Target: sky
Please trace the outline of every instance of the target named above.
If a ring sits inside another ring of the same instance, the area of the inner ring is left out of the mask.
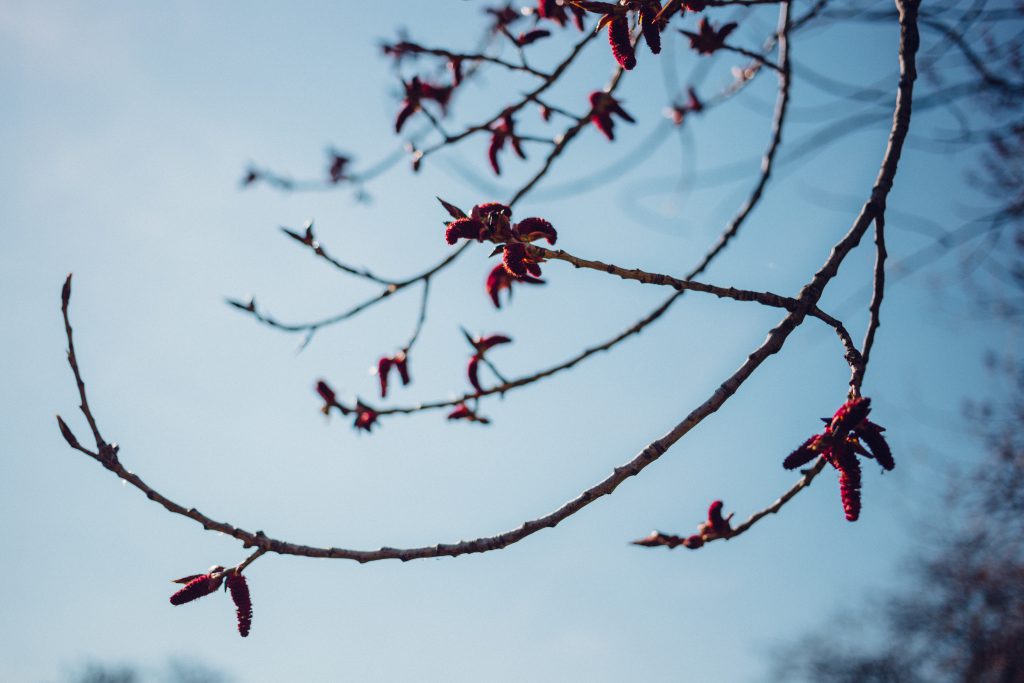
[[[781,318],[775,310],[687,295],[644,333],[570,371],[482,405],[491,426],[447,423],[440,412],[388,419],[371,435],[319,414],[313,383],[325,377],[343,397],[377,399],[370,366],[405,342],[415,323],[420,292],[405,292],[343,325],[324,329],[299,353],[301,338],[260,326],[224,303],[252,295],[269,311],[291,322],[330,315],[375,292],[371,285],[332,271],[277,230],[313,219],[321,242],[339,258],[401,278],[448,255],[437,195],[463,207],[511,195],[542,159],[543,148],[528,144],[528,162],[506,155],[500,180],[486,168],[486,135],[429,159],[415,176],[405,159],[367,184],[365,203],[347,189],[290,193],[238,183],[249,163],[305,178],[323,178],[327,147],[343,150],[363,169],[403,148],[392,130],[400,84],[378,45],[401,28],[430,44],[472,49],[485,25],[477,2],[304,3],[300,6],[238,1],[149,3],[0,0],[0,178],[0,284],[8,322],[0,339],[0,577],[0,679],[61,682],[87,662],[130,663],[153,670],[172,657],[198,661],[238,681],[431,680],[759,680],[778,648],[839,611],[904,580],[902,568],[925,534],[953,523],[941,503],[951,468],[968,466],[978,454],[960,414],[964,399],[988,396],[982,353],[1019,349],[1019,339],[971,312],[961,293],[955,256],[891,284],[864,393],[873,399],[872,419],[887,427],[898,468],[884,476],[866,466],[862,520],[845,522],[831,470],[783,510],[742,537],[693,552],[629,546],[652,529],[691,534],[714,498],[741,519],[770,503],[795,481],[780,461],[843,402],[849,375],[832,331],[808,321],[727,405],[636,478],[560,525],[499,552],[399,564],[263,556],[247,570],[255,607],[252,635],[239,639],[226,595],[171,608],[172,579],[245,559],[241,544],[163,510],[64,443],[54,423],[57,412],[85,439],[59,311],[60,284],[73,271],[72,324],[92,406],[105,437],[120,444],[124,464],[164,494],[217,518],[296,542],[357,548],[417,546],[494,534],[551,511],[625,462],[712,393]],[[643,50],[618,93],[638,124],[618,126],[613,144],[588,127],[516,213],[549,219],[572,254],[681,275],[697,262],[754,183],[775,97],[770,73],[733,100],[674,129],[664,119],[667,87],[694,83],[707,94],[729,84],[732,55],[709,66],[670,34],[658,59]],[[712,283],[794,294],[823,261],[866,197],[885,147],[893,98],[841,100],[815,87],[813,75],[895,91],[896,27],[832,24],[794,38],[793,113],[770,191],[734,244],[704,277]],[[468,348],[458,328],[514,337],[492,356],[503,373],[517,377],[554,364],[632,324],[666,296],[663,290],[549,262],[544,288],[518,287],[513,303],[497,312],[482,291],[488,252],[478,246],[433,281],[426,327],[410,358],[413,384],[393,391],[398,404],[463,393]],[[940,150],[914,128],[890,202],[889,250],[894,262],[932,243],[924,227],[956,228],[983,202],[962,180],[974,157]],[[866,239],[821,301],[860,338],[864,330],[873,251]],[[449,129],[491,115],[531,82],[489,69],[457,98]],[[574,112],[606,82],[614,66],[604,39],[593,42],[552,98]],[[776,23],[773,7],[738,15],[737,43],[755,48]],[[536,65],[551,64],[578,35],[569,28],[536,45]],[[929,131],[950,125],[946,112],[922,109],[914,123]],[[838,125],[822,140],[811,135],[850,114],[864,114],[866,126]],[[549,134],[534,110],[523,111],[524,131]]]

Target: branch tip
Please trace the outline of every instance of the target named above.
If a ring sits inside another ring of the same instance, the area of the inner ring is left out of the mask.
[[[70,447],[77,449],[81,449],[81,446],[77,439],[69,427],[63,420],[59,414],[56,417],[62,436]]]

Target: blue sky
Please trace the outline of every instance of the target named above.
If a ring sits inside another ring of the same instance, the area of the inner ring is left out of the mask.
[[[716,497],[741,518],[769,503],[794,481],[780,461],[843,401],[848,374],[831,331],[811,321],[725,406],[636,479],[561,525],[500,552],[461,558],[368,564],[267,556],[248,569],[255,611],[252,636],[240,640],[226,596],[172,609],[170,579],[245,558],[239,543],[172,516],[63,443],[53,421],[57,411],[83,436],[59,313],[59,285],[74,271],[73,323],[91,401],[106,437],[120,443],[125,464],[167,495],[219,518],[298,542],[362,548],[431,544],[496,533],[556,508],[669,429],[731,373],[779,319],[776,311],[688,296],[645,333],[573,371],[484,405],[491,427],[446,423],[440,413],[387,420],[372,436],[320,416],[312,383],[324,376],[345,396],[375,397],[370,365],[402,344],[414,324],[418,294],[410,291],[340,327],[325,330],[300,354],[298,338],[266,329],[224,305],[224,298],[253,294],[271,311],[294,321],[336,312],[374,291],[323,266],[276,230],[314,218],[321,241],[344,260],[403,276],[446,255],[434,194],[464,206],[508,195],[534,166],[507,157],[500,183],[485,169],[485,137],[429,161],[416,177],[402,163],[367,187],[374,201],[359,205],[348,192],[282,194],[263,186],[241,191],[237,182],[250,161],[301,176],[321,176],[330,144],[369,164],[401,146],[391,130],[398,84],[376,45],[400,26],[431,43],[471,48],[483,24],[477,2],[312,3],[290,8],[268,3],[0,2],[0,140],[2,176],[0,286],[8,311],[0,358],[2,384],[0,678],[52,682],[89,659],[155,666],[169,657],[192,657],[242,680],[754,680],[774,648],[862,596],[895,583],[921,529],[948,525],[941,504],[948,466],[970,464],[974,455],[958,412],[964,398],[987,395],[980,354],[1020,343],[969,314],[958,293],[955,258],[891,286],[865,390],[892,442],[898,469],[883,476],[866,467],[862,520],[845,523],[831,471],[787,508],[742,538],[693,552],[645,550],[626,545],[652,528],[689,533]],[[620,93],[639,125],[619,127],[615,145],[588,129],[520,212],[550,218],[565,249],[580,255],[679,275],[696,262],[752,184],[767,135],[774,85],[770,78],[651,149],[639,149],[665,107],[664,63],[670,59],[682,82],[697,60],[676,35],[658,60],[643,51]],[[707,281],[793,294],[850,224],[878,169],[892,106],[833,101],[800,76],[801,63],[848,83],[894,88],[895,28],[857,25],[811,32],[795,40],[794,116],[785,140],[794,144],[847,111],[877,112],[877,121],[781,166],[771,192]],[[511,307],[495,312],[483,292],[487,253],[479,247],[436,280],[427,328],[410,361],[415,383],[395,392],[401,403],[461,393],[467,349],[457,328],[510,334],[516,343],[493,354],[503,371],[516,376],[553,364],[631,324],[664,297],[663,291],[553,264],[545,265],[546,288],[519,289]],[[928,244],[916,215],[955,229],[980,200],[962,182],[971,155],[936,154],[923,138],[912,138],[891,201],[889,250],[895,260]],[[867,244],[851,257],[822,302],[861,338],[873,252]],[[614,66],[599,39],[555,97],[576,111]],[[493,73],[456,103],[471,121],[495,111],[525,84]],[[601,187],[578,187],[574,180],[639,153],[643,161]],[[736,41],[752,47],[775,23],[771,8],[744,18]],[[577,37],[571,29],[537,46],[539,65]],[[729,80],[727,57],[701,83],[711,93]],[[943,126],[942,111],[922,112],[921,125]]]

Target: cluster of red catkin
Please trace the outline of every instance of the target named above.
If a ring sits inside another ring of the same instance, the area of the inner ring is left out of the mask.
[[[223,585],[230,594],[236,608],[237,628],[241,637],[248,637],[251,628],[252,616],[252,605],[248,586],[245,576],[235,569],[227,569],[218,565],[210,568],[207,573],[187,576],[173,581],[185,586],[170,597],[170,603],[175,606],[191,602],[214,592]]]
[[[895,465],[890,448],[883,434],[884,428],[869,420],[870,399],[857,396],[846,401],[831,418],[821,418],[826,425],[823,432],[811,436],[797,449],[784,459],[783,466],[787,469],[794,469],[807,464],[820,455],[839,472],[840,495],[846,520],[853,522],[859,518],[861,507],[861,470],[858,456],[874,459],[886,471],[892,470]],[[637,546],[674,548],[681,545],[691,549],[699,548],[710,540],[727,539],[736,534],[730,523],[732,516],[722,517],[722,501],[714,501],[709,508],[707,520],[699,525],[696,534],[685,537],[654,531],[646,537],[633,542]]]

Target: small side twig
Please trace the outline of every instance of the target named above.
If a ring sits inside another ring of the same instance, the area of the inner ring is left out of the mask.
[[[880,315],[882,301],[884,296],[885,280],[885,267],[887,256],[884,232],[885,221],[884,214],[879,213],[875,221],[875,233],[876,257],[874,268],[872,296],[869,308],[870,318],[862,345],[862,352],[863,361],[859,368],[855,370],[851,379],[851,385],[855,391],[859,393],[864,377],[877,331],[881,324]]]

